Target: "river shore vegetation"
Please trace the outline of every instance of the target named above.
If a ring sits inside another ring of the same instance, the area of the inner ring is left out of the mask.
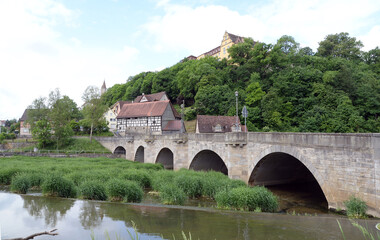
[[[31,190],[40,191],[45,195],[69,198],[131,202],[141,202],[145,192],[156,192],[162,204],[169,204],[182,205],[189,199],[207,198],[216,201],[218,208],[254,211],[276,212],[278,205],[277,198],[268,190],[263,187],[248,187],[243,181],[230,179],[224,174],[217,172],[198,172],[191,170],[182,169],[178,171],[164,170],[161,164],[140,163],[121,159],[95,158],[61,158],[14,156],[0,158],[0,185],[10,185],[11,191],[24,194]]]

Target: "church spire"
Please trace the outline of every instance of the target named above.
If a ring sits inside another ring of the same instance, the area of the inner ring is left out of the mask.
[[[107,88],[106,89],[105,78],[102,86],[101,89],[101,95],[102,95],[106,92]]]

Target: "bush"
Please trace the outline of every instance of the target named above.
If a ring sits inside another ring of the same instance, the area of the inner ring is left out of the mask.
[[[97,181],[85,181],[80,187],[80,192],[81,196],[85,199],[96,200],[106,200],[107,198],[106,190],[103,184]]]
[[[19,169],[13,168],[9,168],[7,169],[1,169],[0,172],[0,184],[9,185],[11,184],[12,177],[16,175],[16,174],[21,172],[21,170]]]
[[[184,191],[176,186],[175,184],[169,184],[167,185],[162,187],[160,194],[160,199],[163,204],[174,205],[183,205],[186,199],[186,195]]]
[[[174,181],[177,186],[183,190],[188,197],[193,198],[197,198],[201,196],[202,196],[202,182],[201,177],[194,174],[194,175],[190,173],[179,173],[182,174],[176,177],[175,177]]]
[[[16,175],[12,178],[11,185],[11,191],[23,194],[26,194],[28,190],[31,186],[30,180],[28,175],[24,174],[19,174],[21,175]]]
[[[71,197],[75,197],[77,192],[74,183],[70,180],[67,179],[60,176],[57,176],[51,175],[47,177],[46,178],[42,184],[42,192],[47,195],[63,197],[67,198]]]
[[[366,203],[362,200],[353,196],[351,196],[349,200],[345,201],[344,204],[346,208],[347,214],[348,217],[353,218],[365,218],[366,216],[367,207]]]
[[[169,183],[172,183],[176,175],[176,172],[164,170],[160,171],[158,171],[153,174],[152,181],[152,188],[157,191],[160,191],[161,188],[165,186]]]
[[[33,173],[28,173],[27,175],[30,181],[31,187],[40,187],[44,180],[44,175],[43,173],[35,172]]]
[[[273,212],[277,211],[278,207],[278,201],[275,195],[266,188],[264,187],[255,186],[257,187],[249,188],[251,189],[251,193],[249,196],[248,201],[248,205],[249,211],[254,211],[258,209],[259,209],[263,212]]]
[[[151,175],[147,170],[139,169],[130,169],[123,171],[123,172],[120,177],[124,179],[134,181],[140,184],[141,187],[146,188],[150,188],[152,180],[151,179]]]
[[[278,202],[276,197],[268,190],[264,187],[255,187],[251,188],[247,187],[239,187],[231,190],[224,190],[216,194],[215,198],[219,207],[222,208],[234,209],[241,210],[252,211],[273,212],[277,210],[278,206]]]
[[[221,191],[226,190],[226,191],[239,187],[243,187],[247,186],[243,181],[239,180],[232,180],[230,179],[225,175],[219,172],[214,172],[210,171],[212,172],[207,172],[203,178],[202,176],[202,195],[205,196],[209,197],[214,199],[216,194]]]
[[[124,199],[124,201],[129,202],[141,202],[143,196],[143,192],[141,188],[138,184],[138,183],[131,181],[125,181],[117,179],[112,179],[107,183],[107,188],[108,194],[111,199],[111,201],[120,201]]]

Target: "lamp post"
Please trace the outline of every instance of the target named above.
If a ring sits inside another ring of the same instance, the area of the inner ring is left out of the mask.
[[[235,91],[236,103],[236,132],[238,132],[238,91]]]

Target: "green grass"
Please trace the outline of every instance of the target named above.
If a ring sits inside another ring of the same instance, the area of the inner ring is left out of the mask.
[[[169,184],[164,186],[163,186],[160,193],[160,199],[163,204],[174,205],[183,205],[186,199],[186,195],[184,191],[180,188],[179,188],[174,184]]]
[[[347,216],[351,218],[366,218],[367,214],[366,215],[367,207],[367,206],[365,202],[358,198],[354,196],[352,196],[348,199],[350,200],[345,201],[344,204],[346,208]]]
[[[73,138],[70,142],[70,144],[63,147],[58,150],[70,151],[74,151],[91,152],[99,152],[110,153],[110,151],[104,147],[97,141],[93,138],[91,143],[89,138]],[[52,145],[42,150],[56,150],[56,146]]]
[[[183,169],[176,171],[164,170],[162,164],[154,164],[134,162],[123,159],[111,159],[103,157],[97,158],[86,158],[82,157],[70,158],[12,156],[0,158],[0,185],[12,185],[13,191],[24,193],[31,187],[38,190],[40,187],[45,195],[65,197],[76,197],[86,199],[137,202],[141,202],[143,195],[143,188],[148,189],[152,188],[159,193],[161,202],[165,204],[183,204],[187,198],[193,198],[206,197],[217,200],[219,206],[252,211],[274,211],[277,207],[277,201],[266,188],[250,188],[242,181],[229,179],[226,175],[216,172],[203,172]],[[225,192],[227,205],[220,204],[217,197]]]
[[[378,232],[375,233],[368,228],[368,226],[365,227],[356,222],[352,221],[351,220],[351,224],[356,228],[362,233],[363,240],[380,240],[380,233]],[[338,219],[337,221],[338,225],[341,232],[342,236],[343,239],[346,240],[346,237],[339,221]]]
[[[89,137],[80,137],[78,138],[72,138],[69,143],[68,145],[59,148],[58,151],[61,153],[111,153],[109,150],[102,146],[99,142],[94,139],[93,138],[91,143]],[[37,145],[36,141],[35,144],[30,146],[25,147],[16,149],[11,150],[15,151],[26,152],[33,151],[34,149]],[[43,153],[48,152],[53,152],[57,151],[56,145],[53,144],[51,145],[41,149],[38,150]],[[29,139],[28,141],[30,142],[34,142],[35,141]]]
[[[196,131],[196,120],[193,120],[189,121],[184,121],[185,127],[187,132],[190,133],[195,133]]]
[[[228,209],[244,210],[248,211],[265,212],[273,212],[277,211],[278,207],[278,200],[270,191],[263,187],[252,187],[254,188],[246,187],[238,187],[230,190],[224,190],[218,193],[215,198],[217,202],[219,208]]]

